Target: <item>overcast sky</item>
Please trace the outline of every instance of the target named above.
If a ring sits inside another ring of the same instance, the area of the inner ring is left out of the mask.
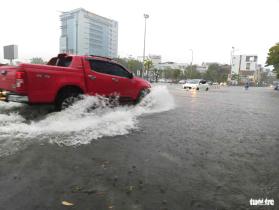
[[[230,52],[233,45],[237,49],[235,54],[258,54],[260,63],[264,64],[268,49],[279,41],[278,12],[279,0],[140,0],[61,0],[53,1],[27,0],[21,1],[10,0],[0,2],[0,61],[3,61],[3,45],[17,44],[19,48],[19,60],[29,59],[36,56],[47,59],[57,54],[59,50],[60,22],[59,17],[60,11],[66,11],[81,7],[91,12],[119,21],[119,48],[118,52],[120,56],[141,56],[143,52],[143,36],[144,22],[143,13],[150,14],[147,24],[146,54],[157,54],[162,55],[163,61],[191,62],[191,53],[189,49],[193,49],[194,55],[194,63],[211,62],[230,63]]]

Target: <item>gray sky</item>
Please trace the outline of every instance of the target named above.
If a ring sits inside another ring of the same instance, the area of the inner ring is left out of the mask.
[[[266,58],[268,49],[279,41],[278,12],[279,0],[170,0],[100,0],[64,0],[52,1],[30,0],[20,1],[10,0],[0,2],[0,47],[10,44],[19,44],[19,60],[29,59],[36,56],[47,59],[57,54],[59,50],[60,22],[59,17],[59,11],[65,11],[81,7],[92,12],[119,21],[119,56],[141,56],[143,49],[143,32],[144,22],[143,13],[150,14],[147,24],[147,31],[146,54],[161,54],[164,61],[190,62],[191,56],[190,48],[194,50],[194,63],[211,62],[229,63],[231,47],[238,49],[234,54],[258,54],[260,63],[264,63]],[[0,49],[0,61],[3,61],[3,50]]]

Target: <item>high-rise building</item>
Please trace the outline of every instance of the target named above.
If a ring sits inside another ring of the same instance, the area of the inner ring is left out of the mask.
[[[118,25],[117,21],[112,20],[95,14],[85,10],[81,8],[66,12],[64,12],[60,15],[61,23],[60,51],[61,52],[84,55],[95,55],[111,57],[117,57],[118,45]]]

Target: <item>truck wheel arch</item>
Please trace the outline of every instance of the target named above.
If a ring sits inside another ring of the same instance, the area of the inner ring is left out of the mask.
[[[80,87],[73,85],[69,85],[61,87],[57,93],[55,99],[54,104],[57,108],[57,103],[58,105],[61,99],[62,98],[66,95],[69,95],[67,94],[72,93],[78,95],[83,94],[84,92]]]
[[[84,94],[84,92],[79,86],[73,85],[68,85],[61,87],[57,92],[55,99],[55,102],[58,98],[60,94],[61,96],[62,92],[66,92],[73,91],[78,92],[80,94]]]

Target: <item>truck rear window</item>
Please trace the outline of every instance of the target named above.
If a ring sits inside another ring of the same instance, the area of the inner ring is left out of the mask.
[[[58,66],[64,67],[68,67],[70,66],[72,61],[72,57],[70,56],[66,56],[68,57],[55,57],[50,60],[47,64],[47,65]]]

